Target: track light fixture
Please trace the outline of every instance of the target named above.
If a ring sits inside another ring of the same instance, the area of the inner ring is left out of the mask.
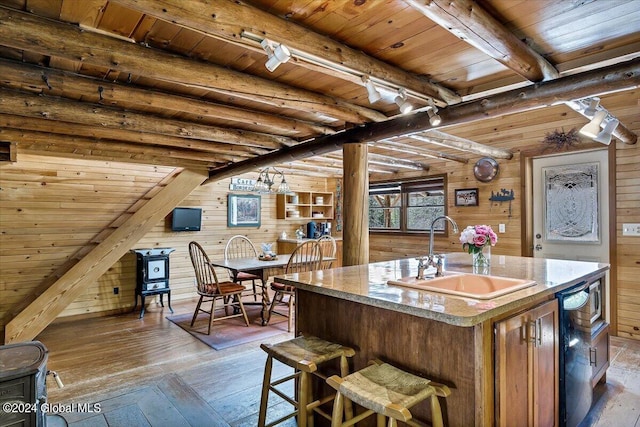
[[[584,115],[588,117],[593,117],[595,114],[598,108],[600,100],[600,98],[596,97],[591,97],[589,101],[589,105],[584,111]]]
[[[382,99],[382,96],[374,84],[368,76],[362,76],[362,79],[367,91],[368,95],[368,99],[371,104],[372,104]]]
[[[596,111],[592,120],[580,129],[581,134],[593,139],[597,137],[600,132],[600,126],[603,121],[607,115],[607,111],[603,110]]]
[[[398,94],[395,98],[394,102],[397,104],[402,114],[406,114],[412,111],[413,110],[413,106],[412,104],[408,102],[406,94],[404,89],[400,88],[402,89],[399,89]]]
[[[272,73],[277,67],[283,63],[287,62],[290,58],[291,54],[289,50],[285,45],[281,44],[276,45],[271,41],[265,38],[261,41],[261,45],[267,54],[268,58],[265,64],[266,68]]]
[[[612,138],[612,134],[619,124],[619,119],[610,119],[606,124],[603,130],[600,132],[598,134],[594,141],[601,143],[605,145],[610,145]]]
[[[438,109],[435,105],[433,99],[429,99],[428,104],[429,102],[429,107],[427,111],[427,112],[431,126],[436,126],[440,125],[442,121],[440,116],[437,113]]]

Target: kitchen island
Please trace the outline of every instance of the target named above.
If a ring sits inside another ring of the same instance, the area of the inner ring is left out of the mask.
[[[377,358],[449,386],[453,393],[441,402],[446,425],[453,426],[513,425],[521,420],[538,425],[555,425],[558,418],[558,304],[554,294],[584,281],[603,280],[609,264],[505,256],[495,255],[488,275],[533,280],[535,285],[492,299],[475,299],[387,284],[387,280],[416,275],[419,263],[413,258],[283,276],[279,280],[297,286],[296,333],[310,334],[356,348],[357,353],[353,360],[353,369],[361,369],[372,359]],[[473,273],[470,255],[462,253],[446,254],[444,272]],[[430,420],[429,407],[421,404],[412,410],[417,419]],[[539,325],[538,342],[530,342],[527,333],[530,324]],[[523,324],[516,329],[502,328],[515,320]],[[523,340],[510,334],[509,329],[526,335]],[[509,405],[501,395],[509,393]],[[524,345],[523,351],[514,347]]]

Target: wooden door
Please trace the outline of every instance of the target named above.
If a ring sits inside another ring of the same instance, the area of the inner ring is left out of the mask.
[[[498,426],[556,426],[558,421],[558,349],[559,342],[557,334],[558,326],[558,309],[557,300],[553,300],[535,307],[525,312],[496,323],[495,327],[496,335],[496,360],[495,364],[496,378],[496,420]]]

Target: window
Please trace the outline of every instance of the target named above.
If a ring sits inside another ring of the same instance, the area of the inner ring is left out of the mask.
[[[371,184],[369,191],[369,225],[370,231],[416,233],[428,233],[433,219],[445,214],[446,199],[445,194],[445,180],[443,176],[418,181],[402,182],[397,181],[383,183]],[[436,225],[435,230],[444,231],[446,221],[439,221]]]

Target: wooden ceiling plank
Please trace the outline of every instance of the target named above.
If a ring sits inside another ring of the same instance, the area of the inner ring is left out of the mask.
[[[521,112],[527,111],[545,106],[596,95],[631,89],[640,86],[640,60],[635,60],[601,69],[536,84],[526,88],[510,91],[487,98],[439,109],[439,114],[442,119],[443,127]],[[335,135],[319,137],[307,142],[273,152],[257,158],[250,159],[212,171],[206,183],[229,177],[275,164],[292,161],[340,150],[345,143],[356,142],[368,142],[400,135],[406,135],[431,129],[428,112],[420,112],[412,115],[398,117],[383,123],[370,123],[364,126],[356,127]]]
[[[293,145],[297,142],[289,138],[261,133],[201,125],[194,123],[175,120],[171,120],[133,112],[122,112],[95,104],[78,102],[56,97],[36,96],[8,89],[0,88],[0,107],[17,115],[21,115],[27,117],[42,118],[70,123],[86,124],[111,129],[128,130],[132,132],[159,134],[169,136],[180,136],[186,139],[192,139],[238,145],[250,146],[267,149],[274,149]]]
[[[476,3],[470,0],[432,0],[426,3],[418,0],[405,0],[413,7],[435,22],[455,35],[485,53],[529,80],[535,82],[557,78],[559,73],[549,62],[518,38]]]
[[[208,34],[229,41],[242,44],[251,44],[239,35],[245,30],[287,45],[293,51],[298,50],[350,69],[359,70],[364,74],[368,74],[383,80],[434,98],[449,104],[460,102],[460,98],[452,91],[442,86],[437,85],[424,78],[409,73],[367,55],[360,51],[338,42],[328,37],[311,31],[289,20],[283,19],[241,2],[219,1],[207,2],[199,0],[111,0],[126,6]]]
[[[78,94],[93,95],[89,102],[98,102],[100,97],[97,88],[103,87],[101,104],[123,107],[122,102],[129,110],[132,103],[148,107],[152,106],[175,112],[188,112],[195,115],[226,120],[241,124],[253,124],[257,122],[277,133],[296,135],[307,137],[324,134],[332,134],[336,131],[326,126],[260,112],[247,110],[215,103],[156,91],[87,77],[57,70],[4,60],[0,59],[0,86],[17,89],[28,86],[45,94],[70,98],[70,94]],[[42,79],[47,76],[47,83]]]
[[[210,90],[221,90],[238,95],[251,96],[254,101],[267,101],[271,104],[275,102],[281,107],[295,108],[344,120],[354,123],[363,123],[371,120],[382,121],[388,119],[384,115],[374,110],[323,95],[289,86],[273,81],[234,71],[214,64],[195,61],[100,34],[82,30],[74,26],[55,22],[0,6],[0,21],[2,25],[0,33],[0,44],[20,49],[30,50],[53,56],[62,56],[66,58],[131,73],[192,86],[204,87]]]

